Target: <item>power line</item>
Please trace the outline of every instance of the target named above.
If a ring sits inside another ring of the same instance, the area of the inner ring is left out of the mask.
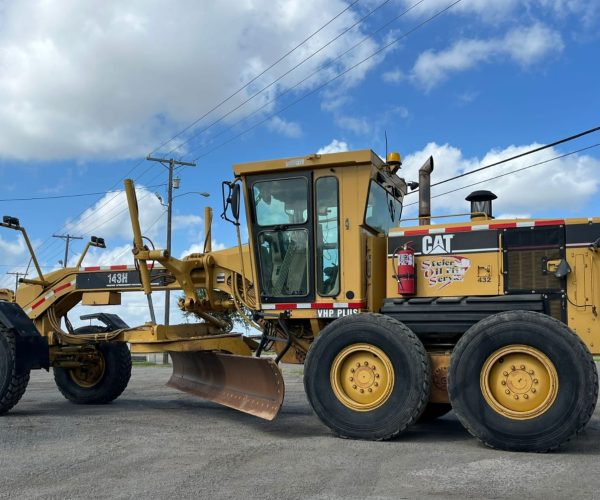
[[[105,191],[88,193],[84,193],[64,195],[55,195],[35,197],[21,198],[8,198],[0,199],[0,202],[28,201],[57,199],[82,197],[108,194],[115,191],[109,190],[110,191]],[[160,183],[162,184],[149,185],[148,188],[165,186],[167,183]]]
[[[100,221],[99,223],[90,227],[86,228],[86,230],[81,232],[82,236],[90,235],[118,216],[128,211],[128,207],[125,205],[124,209],[121,205],[117,205],[114,207],[110,208]],[[73,229],[77,228],[78,232],[81,228],[82,222],[96,213],[95,212],[78,221],[72,228]],[[152,194],[149,190],[137,200],[141,201]],[[44,259],[51,261],[57,257],[59,253],[55,253],[52,257]],[[108,202],[110,202],[122,193],[117,193],[117,195]],[[101,206],[105,206],[108,204],[106,203]],[[159,175],[163,173],[160,171]],[[116,209],[118,212],[114,213]]]
[[[281,56],[264,70],[223,100],[179,132],[170,139],[166,141],[149,153],[150,156],[193,127],[203,119],[226,103],[241,92],[274,67],[290,55],[316,35],[360,1],[361,0],[354,0],[354,1],[323,25],[290,50]],[[175,148],[166,153],[167,155],[173,153],[177,148]],[[179,147],[188,142],[188,141],[177,147]]]
[[[257,91],[249,97],[233,108],[192,135],[178,146],[167,153],[167,155],[182,147],[226,118],[280,81],[299,67],[322,51],[354,28],[360,24],[378,10],[379,10],[392,0],[385,0],[371,10],[365,15],[326,43],[279,76],[269,84]],[[413,8],[425,0],[420,0]],[[280,97],[287,92],[283,92],[276,97]],[[248,119],[253,113],[243,118]],[[363,43],[367,37],[359,43]],[[232,127],[229,127],[225,130],[229,130]],[[273,98],[269,103],[274,101]],[[259,108],[263,109],[264,105]],[[340,59],[338,57],[334,60]]]
[[[596,132],[600,130],[600,126],[595,127],[576,134],[553,142],[504,159],[473,170],[468,171],[463,173],[431,184],[431,187],[437,186],[490,168],[540,151],[571,141]],[[418,189],[417,189],[408,194],[412,194],[418,192]]]
[[[214,107],[198,119],[151,151],[149,155],[154,153],[164,146],[168,144],[195,125],[197,123],[246,88],[268,71],[278,64],[304,44],[360,1],[361,0],[355,0],[326,23],[286,53],[280,57],[262,72],[257,75],[231,95],[224,99]],[[145,159],[145,157],[136,163],[132,168],[108,190],[111,191],[142,164]],[[91,204],[73,218],[76,219],[92,206]],[[146,169],[136,180],[139,181],[150,169]],[[36,249],[48,242],[51,237],[47,237]],[[66,228],[67,224],[65,224],[57,231],[61,231]],[[116,198],[117,194],[111,200],[107,200],[105,204]]]
[[[432,199],[440,197],[465,189],[488,182],[532,168],[541,165],[566,157],[600,146],[600,142],[592,145],[560,155],[517,169],[501,174],[473,183],[438,194],[431,196]],[[403,206],[406,207],[418,204],[420,202],[416,201]]]
[[[113,191],[120,181],[116,181],[106,193],[115,193],[113,196],[97,207],[95,211],[90,212],[89,214],[77,222],[81,224],[85,221],[96,215],[96,212],[106,206],[118,197],[121,191]],[[33,249],[36,251],[43,247],[43,251],[39,256],[46,254],[53,247],[56,242],[56,240],[47,245],[45,244],[52,239],[49,236]],[[74,221],[88,210],[92,208],[93,204],[88,206],[74,217]],[[66,222],[55,232],[61,232],[67,230],[70,222]],[[153,166],[149,166],[138,178],[138,180],[151,170]],[[128,175],[134,171],[136,166],[128,171],[126,175]],[[158,176],[154,176],[150,182],[151,182]]]
[[[64,240],[65,242],[65,253],[63,263],[63,267],[66,268],[67,266],[69,251],[70,241],[73,240],[83,240],[83,236],[76,236],[66,233],[68,234],[61,235],[53,234],[52,237]]]
[[[366,36],[334,58],[319,66],[311,73],[297,82],[297,83],[285,90],[277,94],[271,99],[264,103],[259,107],[244,117],[229,125],[213,137],[209,144],[214,142],[214,140],[248,119],[257,114],[265,108],[287,94],[288,94],[305,82],[322,71],[328,68],[368,40],[372,37],[398,20],[424,1],[425,0],[419,0],[400,14],[389,20],[377,29]],[[354,25],[349,28],[353,28],[356,24],[360,23],[374,12],[383,6],[387,2],[384,2],[368,13]],[[192,137],[198,137],[197,133]],[[192,149],[189,154],[196,149]]]
[[[378,55],[403,39],[406,38],[422,27],[435,19],[463,0],[456,0],[448,5],[400,36],[392,40],[366,57],[307,93],[271,114],[239,133],[211,149],[200,155],[193,160],[195,162],[244,135],[276,116],[305,99],[316,93],[331,83],[352,71],[369,60]]]

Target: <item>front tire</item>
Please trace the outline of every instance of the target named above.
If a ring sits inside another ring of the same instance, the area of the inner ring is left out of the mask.
[[[16,367],[16,349],[15,334],[0,327],[0,415],[6,413],[17,404],[25,392],[30,378],[30,371],[21,374],[17,374]]]
[[[65,398],[76,404],[106,404],[120,396],[127,386],[130,379],[132,366],[131,355],[126,343],[120,342],[103,342],[98,345],[94,363],[89,366],[74,369],[64,368],[54,368],[54,377],[58,388]]]
[[[530,451],[541,452],[555,449],[580,432],[592,416],[598,396],[598,377],[593,357],[576,334],[564,324],[546,315],[527,311],[511,311],[490,316],[471,327],[458,342],[451,357],[448,383],[450,399],[456,415],[468,431],[488,446],[509,451]]]
[[[423,345],[413,332],[397,320],[378,314],[361,314],[341,318],[328,325],[321,333],[310,349],[305,362],[304,385],[309,402],[321,421],[341,437],[374,440],[383,440],[395,437],[418,419],[427,403],[430,387],[430,369],[429,358]]]

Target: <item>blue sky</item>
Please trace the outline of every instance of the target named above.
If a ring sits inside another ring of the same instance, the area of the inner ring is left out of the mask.
[[[383,156],[385,130],[391,149],[399,150],[406,161],[401,174],[411,181],[428,154],[434,154],[436,181],[600,124],[600,29],[600,8],[595,0],[464,0],[404,38],[404,34],[450,4],[441,0],[360,0],[351,4],[343,0],[179,2],[149,1],[46,1],[26,0],[18,2],[0,1],[0,125],[0,199],[53,196],[110,191],[107,195],[23,202],[0,201],[1,212],[19,217],[36,243],[44,266],[54,267],[62,256],[63,242],[48,237],[54,232],[104,236],[110,249],[90,255],[89,263],[122,263],[128,261],[129,229],[121,195],[117,192],[127,171],[142,187],[143,226],[158,245],[164,245],[165,217],[155,192],[165,197],[166,170],[158,164],[139,161],[148,153],[226,98],[343,10],[347,10],[291,54],[210,115],[156,153],[199,162],[197,168],[180,168],[181,193],[206,190],[216,211],[220,206],[220,181],[231,177],[231,164],[287,156],[301,156],[317,151],[371,148]],[[598,175],[600,147],[479,186],[498,192],[497,214],[540,217],[598,215]],[[180,255],[200,243],[204,198],[188,194],[175,201],[174,254]],[[600,142],[600,133],[439,188],[436,194]],[[27,264],[27,256],[15,233],[0,232],[1,274]],[[464,212],[468,189],[434,200],[434,213]],[[235,232],[216,215],[214,231],[215,245],[233,245]],[[122,311],[133,323],[146,314],[137,297],[131,297]],[[399,37],[400,41],[323,88],[318,88]],[[380,30],[385,24],[416,3],[408,13]],[[231,110],[230,114],[201,134],[202,130]],[[82,250],[82,242],[73,245],[73,258]],[[243,102],[266,86],[266,90],[242,106]],[[309,55],[310,60],[289,71]],[[311,55],[338,36],[329,46]]]

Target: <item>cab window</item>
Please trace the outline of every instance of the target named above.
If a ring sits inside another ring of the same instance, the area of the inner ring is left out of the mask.
[[[317,292],[322,296],[334,296],[339,294],[340,286],[339,270],[340,266],[339,243],[339,223],[338,180],[334,177],[322,177],[316,180],[315,187],[316,215],[317,213],[316,235]]]
[[[398,226],[401,217],[402,207],[402,203],[395,198],[393,194],[382,186],[372,180],[370,183],[368,199],[365,214],[365,224],[377,232],[387,234],[390,228]]]
[[[275,302],[293,299],[298,300],[308,300],[313,292],[313,278],[309,272],[313,265],[313,258],[309,250],[312,245],[312,210],[308,210],[312,203],[310,192],[310,177],[306,175],[296,175],[282,178],[258,180],[252,184],[252,193],[256,225],[256,246],[258,253],[261,293],[262,300]]]
[[[308,186],[307,179],[303,177],[291,178],[256,182],[253,187],[257,223],[261,226],[296,224],[304,224],[307,220]]]

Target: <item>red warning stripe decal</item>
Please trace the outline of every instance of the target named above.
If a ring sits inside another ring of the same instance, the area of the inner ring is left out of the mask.
[[[62,291],[75,286],[76,280],[71,281],[63,284],[51,290],[47,293],[41,298],[35,302],[29,307],[25,309],[25,314],[30,314],[34,310],[39,307],[46,302]]]
[[[93,266],[85,267],[81,270],[86,271],[119,271],[136,270],[136,267],[132,265],[111,265],[109,266]],[[148,269],[155,269],[161,266],[154,266],[147,264]]]
[[[441,234],[462,232],[486,230],[493,230],[508,229],[526,227],[537,227],[563,225],[565,224],[564,220],[560,219],[554,220],[542,220],[534,221],[512,222],[505,222],[482,224],[477,224],[461,226],[441,228],[421,229],[408,229],[404,231],[393,232],[389,236],[415,236],[433,234]]]
[[[267,304],[262,304],[262,310],[285,310],[308,309],[336,309],[340,308],[347,309],[360,309],[365,307],[365,301],[361,301],[357,302],[350,302],[328,303],[289,303]]]

